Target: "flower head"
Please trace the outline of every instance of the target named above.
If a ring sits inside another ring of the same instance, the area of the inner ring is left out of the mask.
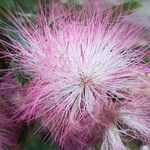
[[[143,132],[142,136],[146,133],[150,132],[150,124],[146,122],[149,117],[149,113],[142,113],[149,102],[147,96],[139,92],[143,81],[138,80],[140,75],[149,71],[149,65],[143,64],[143,59],[147,52],[146,47],[140,47],[136,44],[141,39],[142,27],[130,24],[126,21],[120,11],[119,16],[116,17],[112,8],[103,11],[99,9],[98,1],[91,3],[87,2],[78,10],[74,7],[65,8],[59,4],[53,4],[47,9],[43,10],[41,5],[34,25],[28,18],[24,17],[25,21],[24,23],[13,16],[12,20],[16,28],[14,31],[18,36],[20,40],[11,39],[13,43],[10,46],[16,49],[10,56],[18,65],[21,71],[32,73],[33,79],[26,89],[26,95],[21,107],[24,112],[22,117],[26,117],[30,121],[36,118],[40,118],[43,128],[47,127],[50,131],[55,139],[62,145],[70,139],[80,144],[80,149],[87,147],[91,147],[91,138],[94,144],[103,136],[105,141],[102,145],[102,149],[124,150],[125,148],[121,141],[120,134],[117,127],[122,121],[125,125],[129,125],[132,132],[137,137],[136,131]],[[92,137],[97,130],[98,135],[96,139]],[[132,113],[134,107],[137,109],[137,114]],[[137,119],[141,119],[141,124],[136,123]],[[143,114],[143,117],[138,116],[138,112]],[[141,101],[141,107],[136,103]],[[113,145],[118,144],[117,148]],[[110,147],[107,145],[110,141]],[[136,117],[131,118],[132,115]]]

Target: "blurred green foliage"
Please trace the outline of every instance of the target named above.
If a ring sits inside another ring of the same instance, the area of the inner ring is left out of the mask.
[[[124,4],[123,5],[123,11],[131,11],[140,7],[141,5],[139,0],[126,0]]]
[[[34,9],[35,5],[36,7],[37,0],[29,0],[31,1],[27,0],[1,0],[0,3],[0,8],[4,10],[11,10],[11,11],[17,6],[15,5],[20,5],[23,9],[23,10],[27,9],[30,10]]]
[[[40,134],[34,135],[33,133],[33,136],[28,137],[26,141],[25,141],[23,146],[22,146],[21,150],[57,150],[57,146],[53,144],[47,144],[43,142],[42,141],[42,136]]]
[[[19,70],[17,67],[17,63],[16,62],[12,62],[11,65],[12,70],[13,68],[13,75],[16,80],[20,83],[21,83],[22,86],[26,85],[26,83],[27,85],[29,81],[32,80],[32,75],[29,73],[24,72]]]
[[[0,3],[0,8],[3,9],[8,10],[12,10],[13,9],[15,5],[14,0],[1,0]]]
[[[55,143],[53,143],[51,139],[48,139],[49,142],[46,141],[46,142],[42,140],[44,139],[46,135],[44,133],[40,132],[36,133],[37,129],[36,124],[35,122],[30,125],[24,124],[22,126],[22,130],[20,134],[20,136],[18,142],[20,146],[20,149],[23,150],[58,150],[58,149]]]

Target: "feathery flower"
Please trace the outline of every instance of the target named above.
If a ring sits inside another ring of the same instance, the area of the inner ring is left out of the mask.
[[[12,115],[10,110],[9,109],[7,104],[0,98],[0,150],[8,149],[13,150],[17,148],[17,129],[18,129],[16,124],[11,120]]]
[[[0,86],[0,150],[8,149],[13,150],[17,149],[17,139],[18,139],[21,125],[20,121],[18,124],[18,120],[16,120],[18,113],[20,114],[19,108],[22,98],[23,93],[21,89],[23,88],[16,82],[16,81],[12,76],[11,74],[7,74],[2,78]]]
[[[142,27],[130,24],[123,18],[125,17],[120,10],[117,18],[112,8],[102,11],[99,7],[98,1],[91,3],[86,1],[79,10],[73,6],[66,8],[58,3],[52,3],[48,8],[44,8],[40,5],[39,10],[34,23],[28,18],[24,16],[14,17],[13,15],[11,21],[15,27],[9,30],[18,36],[18,40],[11,38],[12,43],[5,43],[15,49],[12,53],[8,53],[14,62],[18,62],[18,68],[22,71],[32,74],[33,79],[28,85],[23,103],[20,107],[24,113],[21,117],[26,118],[30,121],[40,117],[43,128],[47,127],[50,131],[55,140],[59,142],[62,148],[67,143],[79,143],[79,148],[74,148],[75,150],[89,148],[103,138],[102,150],[126,150],[121,138],[121,133],[129,136],[131,134],[136,138],[142,139],[146,138],[147,140],[150,132],[150,123],[148,123],[150,113],[148,108],[149,104],[149,96],[139,92],[143,82],[139,80],[139,76],[150,71],[149,65],[144,63],[143,59],[147,54],[147,50],[146,46],[139,47],[136,43],[141,39]],[[122,127],[127,126],[127,131]],[[98,134],[96,137],[95,132]]]

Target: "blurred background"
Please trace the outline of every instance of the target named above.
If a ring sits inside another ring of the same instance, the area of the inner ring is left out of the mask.
[[[102,2],[103,9],[106,9],[109,5],[113,5],[115,7],[119,5],[123,2],[123,5],[124,11],[129,11],[131,14],[129,18],[128,18],[131,23],[136,24],[141,24],[145,29],[145,31],[143,35],[143,39],[140,42],[150,41],[150,0],[101,0]],[[21,132],[18,141],[19,144],[20,142],[20,149],[18,150],[58,150],[58,148],[56,144],[52,142],[52,140],[44,138],[46,135],[46,133],[36,133],[37,127],[36,128],[36,123],[33,123],[33,124],[29,126],[25,124],[23,125],[22,126]],[[28,16],[32,17],[32,13],[36,10],[38,2],[38,0],[0,0],[0,10],[4,10],[2,11],[7,14],[9,11],[14,12],[16,5],[22,6],[21,7],[26,16]],[[133,141],[129,143],[128,147],[129,147],[133,150],[150,150],[150,146],[146,145],[144,145],[139,141]],[[64,4],[71,3],[76,3],[76,5],[82,5],[82,1],[80,0],[61,0]],[[0,69],[4,69],[8,67],[4,60],[0,59]],[[0,19],[0,26],[3,27],[3,22],[5,22],[5,19],[1,14]],[[0,34],[0,39],[8,39],[2,34]],[[1,44],[0,46],[0,50],[5,49]],[[2,33],[2,28],[0,28],[0,33]],[[149,61],[149,58],[146,58],[146,61]],[[1,74],[0,74],[1,77],[3,75]]]

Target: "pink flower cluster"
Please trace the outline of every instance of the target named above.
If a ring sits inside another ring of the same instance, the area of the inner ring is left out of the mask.
[[[125,150],[124,140],[129,138],[138,139],[146,142],[150,142],[150,95],[142,89],[150,88],[150,79],[146,76],[150,71],[150,65],[143,62],[144,57],[148,54],[148,43],[144,46],[140,46],[136,43],[141,39],[142,31],[142,27],[128,23],[121,9],[116,13],[111,7],[106,10],[101,10],[98,1],[91,3],[86,1],[80,10],[73,6],[66,7],[59,3],[53,3],[47,8],[41,6],[37,15],[34,23],[27,17],[18,17],[12,16],[11,20],[14,26],[10,30],[18,36],[19,40],[11,38],[12,43],[4,43],[15,49],[7,54],[13,61],[18,63],[18,66],[21,71],[32,74],[33,79],[24,89],[24,95],[21,99],[20,106],[21,115],[20,118],[30,123],[33,119],[40,119],[42,129],[47,129],[55,141],[59,143],[61,149],[66,150],[87,150],[94,149],[95,145],[100,145],[101,150]]]

